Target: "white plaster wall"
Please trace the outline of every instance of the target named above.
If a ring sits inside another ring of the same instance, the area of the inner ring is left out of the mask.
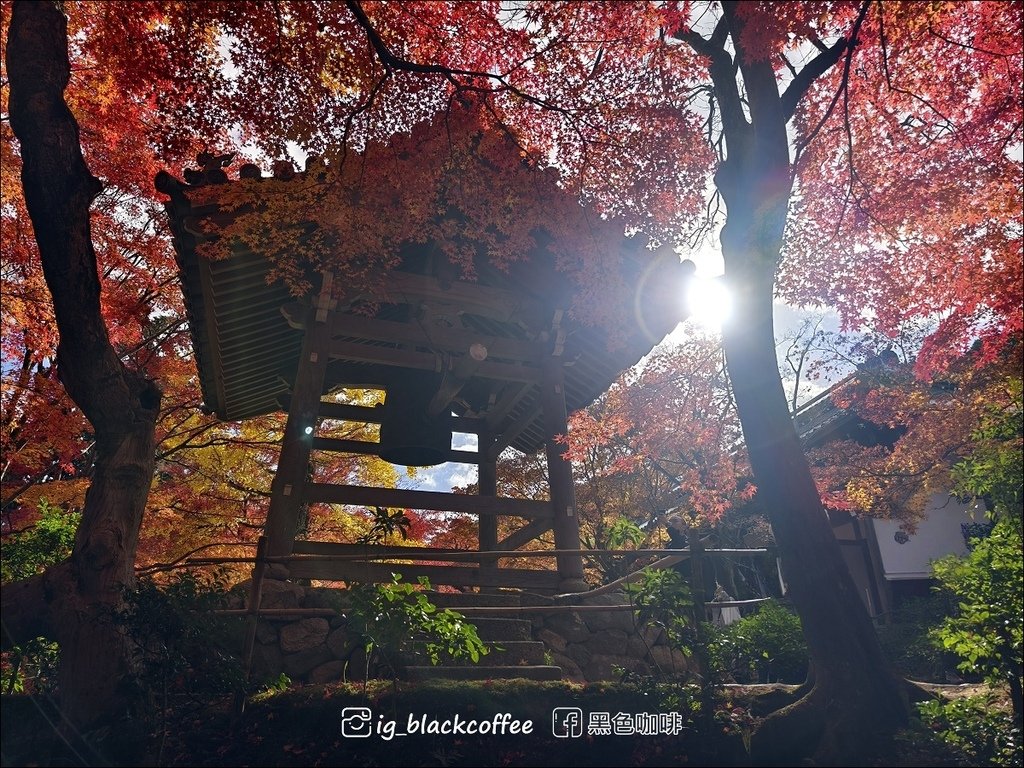
[[[923,518],[914,534],[903,544],[898,543],[894,537],[899,530],[899,523],[891,520],[872,520],[882,560],[885,578],[889,580],[918,579],[931,578],[930,561],[951,554],[965,555],[967,551],[961,530],[961,522],[985,522],[983,501],[964,505],[947,494],[935,494],[930,499]]]

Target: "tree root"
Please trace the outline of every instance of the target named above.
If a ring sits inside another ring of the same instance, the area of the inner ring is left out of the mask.
[[[755,765],[863,765],[877,750],[878,744],[907,722],[908,710],[905,699],[896,701],[880,692],[878,697],[850,685],[828,684],[819,678],[803,697],[768,716],[753,734],[750,742],[751,758]]]
[[[755,765],[771,766],[776,765],[790,766],[799,764],[814,751],[814,747],[821,738],[825,729],[824,710],[812,692],[774,712],[765,719],[753,734],[750,743],[751,757]]]

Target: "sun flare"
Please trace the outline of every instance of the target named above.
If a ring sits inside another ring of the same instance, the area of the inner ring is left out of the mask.
[[[720,330],[731,314],[732,306],[732,296],[720,277],[710,278],[698,277],[692,280],[686,294],[687,307],[689,311],[689,318],[703,327],[714,330]]]

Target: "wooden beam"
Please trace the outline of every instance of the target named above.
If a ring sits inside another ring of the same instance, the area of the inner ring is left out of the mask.
[[[330,344],[330,356],[334,359],[363,363],[374,363],[387,366],[438,372],[442,371],[444,364],[440,355],[399,349],[388,346],[382,346],[335,340]],[[476,373],[480,377],[506,381],[536,382],[540,375],[538,369],[517,364],[486,361],[481,363]]]
[[[312,502],[448,511],[482,515],[500,514],[530,519],[551,517],[551,506],[546,502],[509,498],[491,498],[471,495],[387,488],[312,483],[307,486],[306,500]]]
[[[475,343],[483,343],[494,358],[537,364],[540,358],[540,348],[532,342],[498,336],[491,336],[459,327],[425,326],[419,323],[377,319],[354,314],[336,314],[332,329],[332,336],[384,342],[410,347],[426,348],[435,351],[462,352]],[[304,321],[300,304],[292,303],[281,308],[281,312],[291,327],[302,329]]]
[[[504,539],[497,543],[496,548],[502,550],[517,550],[522,546],[534,540],[551,529],[551,521],[547,519],[539,519],[530,522],[515,530]]]
[[[428,404],[426,410],[428,417],[435,418],[449,411],[451,402],[465,386],[488,357],[488,348],[479,342],[470,345],[468,352],[459,358],[452,368],[445,371],[440,385]]]
[[[496,430],[504,419],[519,402],[524,397],[532,390],[531,384],[522,384],[518,386],[512,385],[507,386],[501,397],[488,411],[485,417],[487,425],[491,431]]]
[[[540,405],[529,410],[501,434],[497,436],[489,451],[492,456],[496,458],[499,453],[513,443],[518,437],[524,431],[542,414],[542,409]]]
[[[480,495],[489,498],[497,498],[497,475],[496,462],[488,458],[487,452],[482,448],[494,439],[485,434],[480,436],[481,453],[478,465],[478,486]],[[493,515],[479,517],[478,523],[478,532],[479,550],[484,551],[492,551],[497,549],[498,539],[498,515]],[[497,570],[498,562],[496,558],[490,557],[481,562],[481,571],[485,578],[492,578]]]
[[[542,363],[543,379],[540,390],[546,438],[545,443],[551,501],[553,512],[553,529],[556,549],[580,548],[579,528],[571,464],[564,456],[566,447],[555,440],[556,435],[568,433],[564,385],[564,371],[562,357],[547,356]],[[579,591],[587,589],[583,576],[582,558],[578,556],[564,555],[558,557],[558,570],[561,581],[561,588],[566,591]]]
[[[314,322],[315,308],[308,309],[307,326],[302,347],[279,459],[271,488],[271,499],[266,522],[267,551],[269,555],[286,555],[291,553],[302,507],[312,441],[310,437],[317,424],[320,401],[328,360],[329,322]]]
[[[491,357],[536,364],[540,357],[538,347],[530,342],[494,336],[487,336],[463,328],[432,326],[425,327],[419,324],[376,319],[350,314],[336,316],[333,331],[334,337],[350,337],[452,352],[463,352],[474,343],[481,343],[486,346]]]
[[[325,556],[354,557],[392,557],[396,559],[409,559],[460,560],[479,561],[480,553],[472,550],[436,548],[417,546],[397,546],[308,541],[297,541],[292,554],[303,554]]]
[[[318,450],[376,456],[380,455],[381,444],[367,441],[352,440],[320,437],[315,437],[312,441],[312,449]],[[450,450],[446,455],[445,461],[457,463],[474,464],[478,463],[480,456],[477,452]]]
[[[400,300],[405,303],[414,304],[427,303],[453,306],[456,310],[506,322],[511,321],[518,316],[530,319],[548,315],[541,302],[525,296],[520,292],[476,283],[453,281],[443,283],[434,277],[394,271],[389,274],[384,295],[377,298]]]
[[[289,564],[289,578],[370,583],[390,582],[394,573],[400,573],[405,581],[414,583],[419,576],[427,576],[431,583],[461,586],[506,587],[541,590],[554,590],[557,586],[557,575],[549,571],[524,569],[499,569],[492,575],[482,573],[480,568],[471,566],[441,566],[410,564],[389,564],[325,561],[300,561]]]
[[[356,422],[380,424],[386,413],[387,406],[383,404],[371,407],[321,401],[320,414],[322,418]],[[478,434],[487,428],[482,419],[464,417],[450,416],[446,419],[450,424],[452,431],[457,432]],[[289,408],[290,396],[286,393],[277,399],[285,410]]]

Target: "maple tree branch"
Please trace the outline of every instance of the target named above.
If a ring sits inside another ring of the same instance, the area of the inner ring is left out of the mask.
[[[812,32],[808,38],[813,45],[820,51],[824,52],[828,50],[828,47],[815,32]]]
[[[1002,59],[1009,58],[1009,54],[999,53],[965,43],[954,40],[940,33],[929,23],[928,30],[929,34],[947,43],[969,50]]]
[[[13,509],[13,504],[19,497],[32,488],[44,483],[52,471],[60,468],[63,463],[80,460],[94,448],[95,442],[91,441],[74,456],[68,459],[54,458],[48,466],[40,470],[25,480],[21,486],[2,499],[0,506],[5,512]]]
[[[792,117],[800,100],[806,93],[815,80],[837,63],[842,54],[850,44],[846,38],[840,38],[834,45],[820,53],[795,76],[781,97],[782,109],[787,121]]]
[[[950,132],[958,141],[965,151],[973,153],[975,148],[963,140],[959,126],[950,118],[937,108],[931,100],[919,94],[900,87],[894,84],[892,73],[889,66],[888,47],[884,24],[884,11],[881,0],[879,0],[879,37],[882,56],[883,69],[887,86],[892,91],[907,96],[923,105],[945,122]],[[941,39],[953,45],[961,45],[940,35],[935,35]],[[922,124],[927,125],[923,120]],[[990,53],[986,51],[979,52]]]
[[[846,55],[841,83],[824,114],[815,126],[797,146],[793,163],[794,173],[800,157],[803,151],[814,139],[831,116],[841,95],[844,99],[844,105],[847,109],[845,117],[847,128],[848,128],[848,86],[853,53],[856,47],[859,31],[871,2],[866,1],[862,6],[859,14],[845,48]],[[792,84],[783,96],[784,100],[792,88]],[[851,172],[852,170],[852,138],[850,147],[851,155]],[[795,111],[796,103],[791,107]],[[810,81],[806,87],[810,87]],[[808,66],[813,65],[813,61]]]
[[[798,75],[798,72],[795,67],[789,59],[784,52],[780,52],[779,56],[787,68],[795,79]]]
[[[154,346],[158,349],[168,338],[188,323],[186,318],[181,318],[170,325],[159,329],[147,336],[143,338],[135,345],[127,349],[120,354],[122,361],[126,360],[158,339],[162,336],[167,337]],[[170,278],[167,282],[177,280],[177,276]]]
[[[494,93],[495,89],[488,89],[473,87],[459,81],[458,77],[476,78],[495,82],[501,85],[500,91],[510,93],[521,99],[544,109],[568,115],[569,111],[563,107],[523,91],[507,81],[506,75],[474,70],[467,70],[434,64],[424,64],[399,57],[394,54],[377,32],[358,0],[346,0],[346,6],[355,17],[358,24],[364,30],[377,57],[386,68],[414,73],[440,75],[446,78],[456,90],[474,90]]]
[[[194,567],[201,567],[217,565],[256,563],[255,557],[233,557],[203,558],[193,562],[185,562],[195,554],[207,548],[222,546],[235,547],[257,547],[256,543],[242,542],[216,542],[211,544],[200,546],[172,561],[165,563],[156,563],[136,568],[135,572],[137,576],[149,576],[154,574]]]
[[[724,14],[718,21],[710,39],[706,39],[701,35],[691,29],[679,31],[673,36],[689,45],[695,52],[711,61],[709,69],[722,118],[723,131],[726,135],[726,139],[735,147],[742,141],[749,125],[744,113],[735,75],[735,65],[733,59],[725,49],[724,44],[729,32],[728,23]]]

